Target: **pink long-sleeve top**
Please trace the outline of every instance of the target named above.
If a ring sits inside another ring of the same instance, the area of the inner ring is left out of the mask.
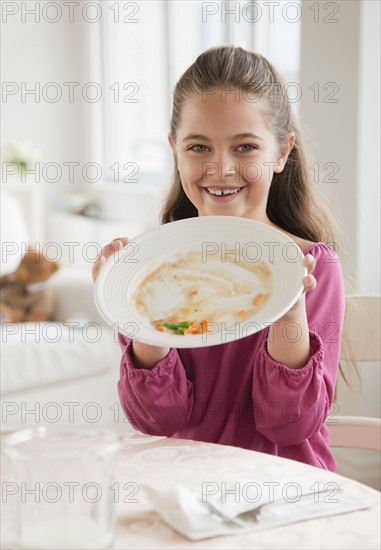
[[[268,328],[250,336],[224,344],[196,349],[171,349],[166,357],[159,361],[152,370],[134,368],[131,356],[132,340],[120,334],[119,342],[123,350],[118,388],[121,405],[129,421],[138,430],[149,435],[158,435],[231,445],[280,456],[334,471],[337,467],[329,446],[328,430],[324,424],[333,399],[338,369],[340,345],[345,305],[345,296],[342,270],[337,256],[331,248],[323,243],[315,243],[303,252],[313,254],[317,264],[314,272],[318,288],[306,295],[306,306],[310,335],[310,358],[301,369],[292,369],[272,359],[267,351]]]

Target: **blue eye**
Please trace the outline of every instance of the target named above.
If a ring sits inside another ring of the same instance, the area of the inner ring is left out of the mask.
[[[247,152],[257,149],[257,147],[250,144],[243,144],[238,147],[239,150],[241,147],[245,147],[249,149],[245,149],[244,151],[249,151]]]
[[[196,151],[196,152],[199,151],[201,150],[197,150],[194,148],[202,147],[207,148],[205,147],[207,146],[203,145],[197,144],[199,145],[195,145],[189,148],[189,150]]]

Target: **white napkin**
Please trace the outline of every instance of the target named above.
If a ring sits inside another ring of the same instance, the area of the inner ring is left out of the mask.
[[[240,498],[238,503],[234,498],[228,499],[232,494],[222,496],[220,491],[211,495],[201,495],[200,490],[192,490],[180,484],[172,485],[144,484],[143,488],[152,505],[163,519],[174,529],[191,540],[198,540],[215,536],[239,534],[256,531],[293,523],[304,520],[345,513],[370,507],[372,503],[363,496],[352,494],[346,489],[313,494],[309,496],[289,496],[278,499],[282,492],[275,490],[270,499],[261,497],[255,504]],[[268,502],[252,520],[246,517],[244,522],[236,517],[243,512],[254,510],[264,502]],[[233,522],[224,520],[208,506],[208,502],[216,509],[222,512],[226,517],[231,518]],[[301,494],[310,493],[312,490],[303,490]]]

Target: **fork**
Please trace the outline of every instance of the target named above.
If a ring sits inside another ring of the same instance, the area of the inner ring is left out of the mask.
[[[211,513],[213,515],[219,518],[226,526],[237,527],[242,527],[251,522],[256,521],[262,509],[273,504],[289,502],[282,499],[277,499],[270,502],[265,502],[253,509],[243,512],[232,518],[227,516],[213,504],[207,501],[203,502],[207,507]],[[296,503],[305,498],[315,495],[320,495],[326,493],[332,493],[332,489],[326,489],[302,494],[299,500],[294,502]]]

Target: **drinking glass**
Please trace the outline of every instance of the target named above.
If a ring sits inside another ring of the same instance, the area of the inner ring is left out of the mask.
[[[121,445],[121,436],[110,430],[74,430],[59,431],[44,427],[17,432],[6,438],[4,450],[7,479],[10,479],[15,506],[16,539],[19,549],[64,549],[89,550],[112,548],[115,528],[115,507],[113,485],[117,452]]]

